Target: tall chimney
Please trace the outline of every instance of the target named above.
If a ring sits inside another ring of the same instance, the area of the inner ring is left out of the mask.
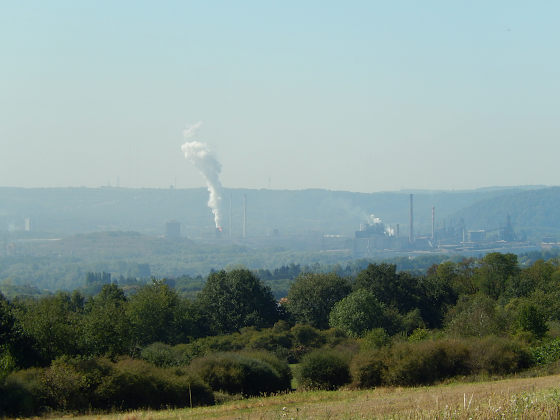
[[[410,202],[409,223],[409,242],[411,245],[414,241],[413,219],[413,194],[409,194]]]
[[[243,216],[242,233],[242,237],[245,238],[246,238],[246,230],[247,216],[246,212],[247,208],[247,198],[245,193],[243,196]]]
[[[232,238],[232,193],[230,193],[229,202],[229,236],[228,234],[230,241]]]
[[[431,232],[432,243],[435,239],[435,206],[432,206],[432,234]]]

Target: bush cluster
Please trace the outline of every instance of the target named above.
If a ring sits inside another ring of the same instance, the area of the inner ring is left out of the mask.
[[[363,351],[352,360],[351,367],[353,385],[362,388],[367,388],[382,385],[390,385],[411,386],[423,384],[431,384],[454,376],[484,373],[491,374],[508,374],[530,366],[531,361],[528,349],[515,340],[499,337],[490,336],[480,339],[454,339],[446,338],[437,340],[411,341],[402,341],[389,346],[376,349]]]
[[[304,388],[315,389],[333,390],[350,382],[351,379],[348,359],[338,352],[331,350],[319,350],[310,353],[303,358],[299,367],[298,374],[299,385]]]
[[[189,366],[189,371],[203,379],[213,390],[233,394],[252,395],[267,394],[289,390],[291,382],[291,372],[287,364],[281,361],[272,354],[258,352],[253,354],[230,353],[215,353],[195,359]]]
[[[184,407],[211,404],[214,399],[212,391],[203,381],[184,370],[158,368],[144,361],[127,358],[114,362],[104,359],[72,359],[63,357],[55,360],[48,368],[34,368],[15,372],[7,376],[0,388],[0,414],[11,416],[22,415],[28,416],[40,414],[45,411],[85,411],[91,409],[105,410],[116,409],[123,410],[127,409],[150,408],[157,409],[169,406]]]
[[[293,363],[298,363],[304,355],[313,350],[326,346],[331,348],[345,342],[355,342],[349,339],[344,332],[334,329],[325,330],[321,331],[308,325],[297,324],[291,328],[285,321],[281,321],[272,328],[261,330],[254,328],[244,328],[240,332],[224,335],[200,338],[187,344],[180,344],[173,346],[162,343],[153,343],[143,348],[140,353],[141,358],[160,367],[181,366],[186,366],[194,359],[217,352],[242,352],[265,351],[272,353],[280,359]]]
[[[531,356],[534,363],[541,365],[547,364],[555,361],[560,359],[560,338],[557,338],[531,349]]]

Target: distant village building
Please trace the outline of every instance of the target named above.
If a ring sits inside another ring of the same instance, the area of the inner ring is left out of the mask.
[[[177,239],[181,237],[181,223],[175,220],[171,221],[167,222],[165,228],[165,237],[171,239]]]

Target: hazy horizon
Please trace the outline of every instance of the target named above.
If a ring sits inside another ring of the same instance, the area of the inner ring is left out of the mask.
[[[560,185],[560,175],[551,170],[560,151],[558,110],[560,103],[560,59],[556,53],[560,30],[556,22],[560,4],[548,2],[497,1],[402,3],[354,1],[344,3],[316,1],[271,4],[254,1],[229,2],[170,2],[159,3],[55,0],[4,4],[0,16],[0,45],[4,54],[0,75],[0,143],[0,186],[36,188],[61,187],[193,188],[204,187],[205,181],[181,151],[184,129],[200,120],[204,123],[194,139],[206,143],[222,165],[221,182],[225,188],[273,189],[277,190],[322,189],[370,193],[409,190],[467,190],[499,186]]]
[[[560,185],[547,185],[541,184],[539,185],[509,185],[511,186],[499,185],[485,186],[460,189],[429,189],[431,188],[415,189],[406,188],[400,189],[371,191],[367,192],[361,191],[334,189],[316,187],[304,188],[271,188],[263,187],[259,188],[235,187],[224,187],[224,190],[242,190],[265,191],[302,191],[319,190],[337,192],[345,192],[363,194],[398,193],[406,194],[411,193],[450,192],[462,192],[491,190],[526,189],[539,189],[560,187]],[[207,191],[207,187],[203,186],[183,187],[176,187],[171,185],[166,187],[126,186],[107,185],[91,186],[78,185],[72,186],[22,186],[0,185],[0,188],[17,189],[27,189],[31,190],[36,189],[111,189],[166,190],[202,190]]]

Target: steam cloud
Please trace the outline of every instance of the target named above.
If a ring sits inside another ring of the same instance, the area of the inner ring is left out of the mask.
[[[221,205],[222,197],[221,199],[222,186],[219,177],[221,170],[221,165],[209,149],[206,143],[195,141],[187,141],[181,147],[186,159],[190,161],[198,170],[203,176],[206,182],[209,193],[208,207],[211,208],[214,218],[216,227],[221,229],[222,213]],[[189,139],[195,136],[197,131],[203,123],[200,121],[188,127],[183,132],[184,139]]]

